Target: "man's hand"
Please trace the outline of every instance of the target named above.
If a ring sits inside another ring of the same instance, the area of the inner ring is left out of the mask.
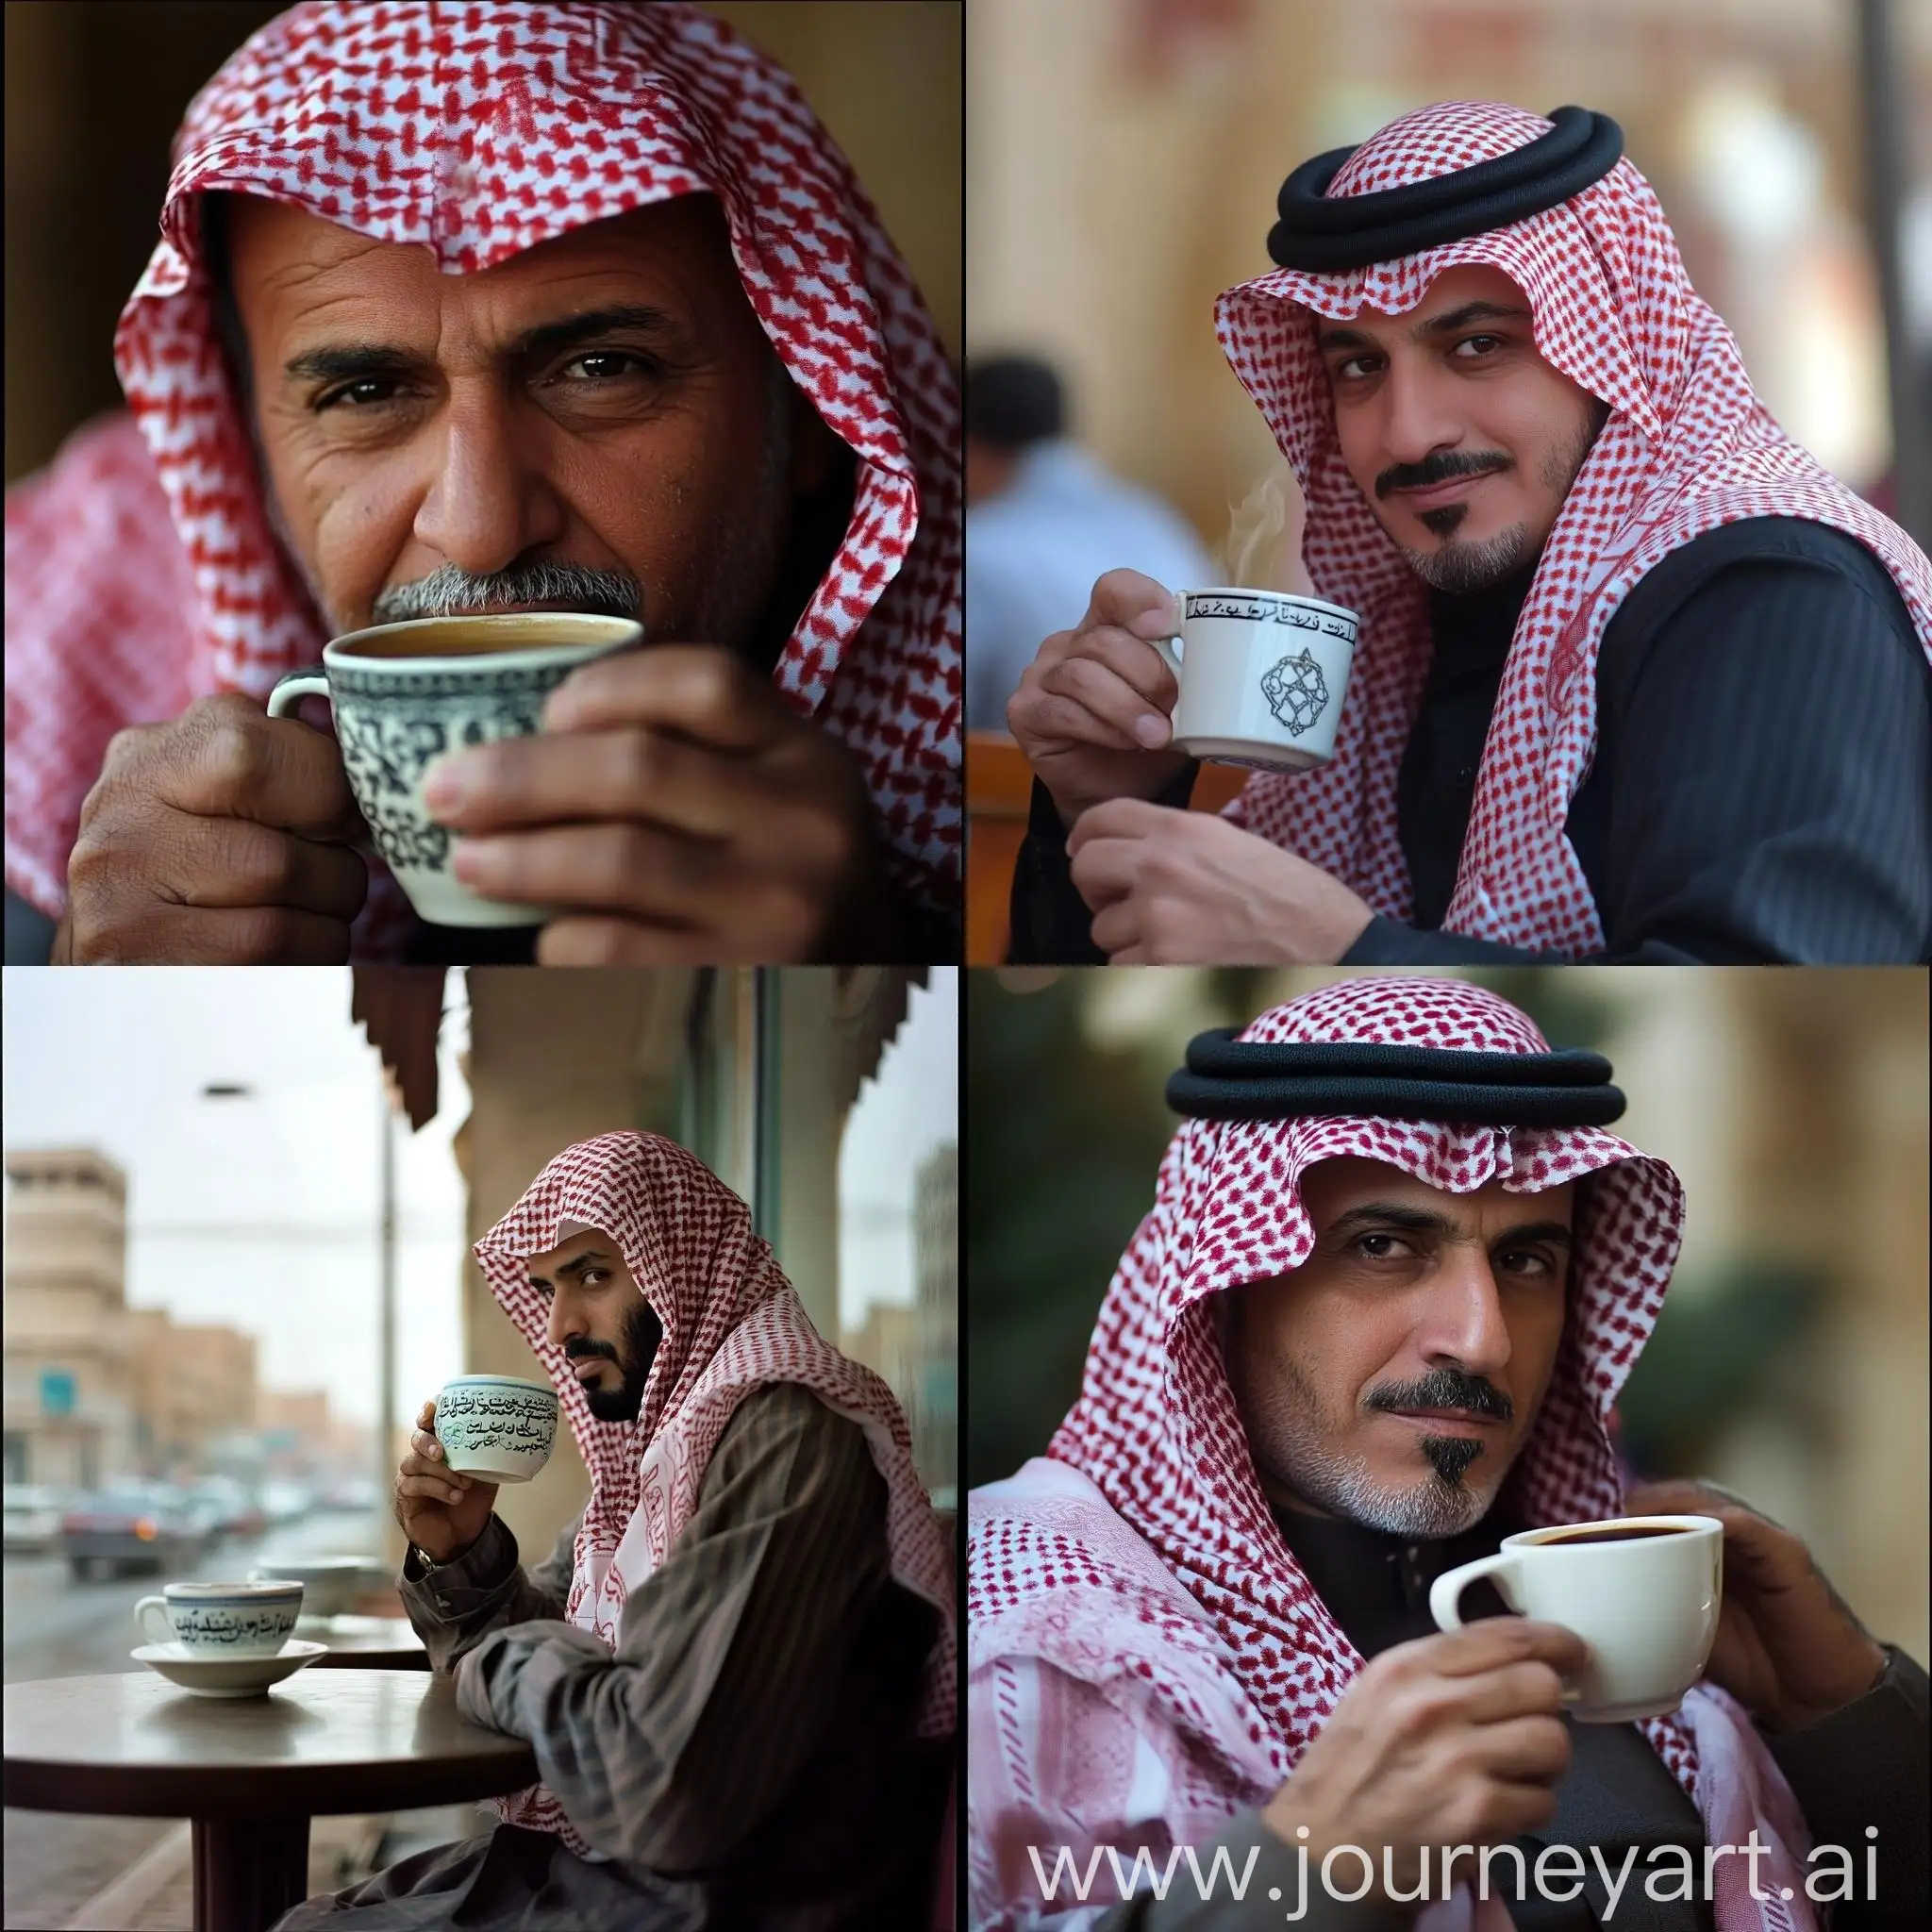
[[[391,1501],[395,1517],[407,1539],[436,1562],[449,1562],[470,1548],[488,1527],[499,1484],[458,1474],[448,1469],[444,1450],[432,1431],[436,1402],[432,1397],[420,1407],[408,1452],[401,1460]]]
[[[1291,1846],[1306,1844],[1312,1866],[1335,1845],[1357,1845],[1375,1868],[1373,1897],[1383,1898],[1383,1847],[1388,1847],[1396,1890],[1415,1892],[1421,1847],[1496,1844],[1546,1824],[1555,1813],[1555,1789],[1568,1770],[1572,1749],[1560,1714],[1564,1676],[1578,1674],[1589,1658],[1583,1641],[1559,1625],[1499,1616],[1391,1647],[1368,1662],[1262,1814],[1265,1824]],[[1348,1860],[1341,1883],[1355,1884],[1358,1866]],[[1441,1876],[1432,1864],[1431,1884],[1440,1890]]]
[[[1087,612],[1077,628],[1047,638],[1007,707],[1008,727],[1069,827],[1087,809],[1110,798],[1153,798],[1175,780],[1187,759],[1170,747],[1172,713],[1179,693],[1173,673],[1149,639],[1169,635],[1174,627],[1174,596],[1154,580],[1132,571],[1115,570],[1097,579]]]
[[[1696,1481],[1671,1481],[1640,1487],[1625,1498],[1624,1514],[1704,1514],[1724,1523],[1724,1588],[1719,1627],[1705,1674],[1740,1702],[1761,1726],[1774,1731],[1793,1730],[1821,1720],[1871,1690],[1885,1669],[1885,1652],[1828,1583],[1802,1541],[1722,1490]]]
[[[887,955],[891,903],[863,777],[850,754],[822,728],[787,708],[768,680],[723,648],[663,646],[608,657],[582,667],[549,698],[541,734],[456,753],[434,766],[425,798],[435,816],[458,835],[453,866],[461,882],[490,897],[567,908],[544,928],[537,952],[541,964],[780,962]]]
[[[1119,964],[1190,963],[1224,964],[1338,963],[1370,922],[1374,910],[1346,886],[1294,855],[1214,815],[1122,799],[1085,811],[1069,839],[1073,881],[1094,914],[1092,941]]]
[[[294,719],[269,719],[254,701],[230,693],[199,700],[174,722],[122,730],[108,745],[102,774],[83,804],[78,835],[68,864],[70,909],[56,940],[54,963],[336,963],[347,958],[349,927],[367,893],[367,870],[351,844],[367,832],[350,793],[335,739]]]

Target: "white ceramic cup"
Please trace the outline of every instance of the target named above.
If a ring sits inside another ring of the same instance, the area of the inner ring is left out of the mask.
[[[307,695],[326,696],[331,702],[346,775],[376,846],[422,919],[443,926],[497,927],[539,925],[552,916],[546,908],[485,899],[458,883],[451,867],[451,833],[428,814],[422,793],[430,768],[446,754],[480,743],[537,733],[546,699],[580,664],[641,642],[642,626],[634,621],[593,614],[532,612],[408,621],[347,633],[325,645],[321,665],[282,677],[266,702],[269,717],[282,716]]]
[[[501,1484],[528,1481],[541,1469],[552,1452],[559,1409],[558,1396],[550,1385],[510,1376],[477,1374],[453,1378],[438,1392],[432,1430],[443,1449],[446,1465],[452,1472]]]
[[[1171,638],[1155,641],[1181,686],[1173,720],[1173,746],[1194,758],[1292,772],[1317,766],[1331,758],[1352,666],[1359,621],[1357,614],[1332,603],[1272,591],[1228,588],[1181,591],[1175,598],[1177,653]]]
[[[133,1610],[137,1625],[149,1641],[158,1644],[178,1643],[188,1657],[207,1658],[267,1657],[278,1655],[294,1628],[302,1607],[304,1586],[294,1579],[271,1579],[260,1581],[167,1584],[160,1594],[142,1597]]]
[[[1591,1652],[1589,1665],[1565,1700],[1571,1715],[1579,1722],[1618,1723],[1666,1714],[1675,1708],[1702,1673],[1715,1640],[1722,1598],[1723,1524],[1701,1515],[1658,1515],[1543,1528],[1506,1537],[1497,1553],[1438,1577],[1430,1591],[1430,1611],[1443,1631],[1463,1627],[1458,1607],[1462,1590],[1479,1577],[1488,1577],[1511,1608],[1534,1620],[1560,1624],[1583,1639]]]

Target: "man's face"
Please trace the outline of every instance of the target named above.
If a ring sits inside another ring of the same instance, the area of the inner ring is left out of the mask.
[[[636,1421],[652,1363],[662,1336],[662,1325],[633,1280],[616,1242],[600,1231],[589,1230],[572,1236],[555,1249],[529,1258],[527,1268],[531,1285],[548,1305],[546,1341],[565,1353],[576,1369],[592,1416],[603,1422]]]
[[[820,486],[829,462],[830,435],[789,380],[756,320],[731,261],[723,213],[710,196],[685,196],[577,228],[476,275],[441,275],[425,248],[381,243],[279,202],[237,196],[228,205],[233,294],[247,341],[272,519],[335,632],[413,616],[559,607],[641,617],[653,640],[744,647],[774,587],[796,493]]]
[[[1574,1185],[1524,1195],[1491,1182],[1471,1194],[1441,1192],[1384,1163],[1353,1157],[1320,1161],[1302,1174],[1299,1191],[1318,1237],[1309,1259],[1290,1274],[1233,1291],[1223,1339],[1227,1370],[1264,1491],[1275,1503],[1407,1536],[1454,1536],[1481,1520],[1531,1429],[1548,1384],[1564,1325]]]
[[[1437,590],[1464,593],[1527,568],[1540,554],[1607,415],[1606,407],[1543,359],[1534,344],[1528,299],[1512,280],[1493,266],[1458,266],[1439,277],[1416,310],[1393,318],[1367,309],[1348,323],[1317,322],[1317,344],[1329,378],[1341,451],[1356,486],[1413,569]]]

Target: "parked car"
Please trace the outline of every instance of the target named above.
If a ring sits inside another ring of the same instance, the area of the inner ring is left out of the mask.
[[[214,1475],[200,1479],[189,1487],[190,1502],[213,1540],[258,1537],[265,1533],[270,1524],[267,1514],[241,1482],[230,1476]]]
[[[60,1542],[74,1577],[81,1580],[96,1574],[117,1575],[127,1570],[165,1572],[199,1560],[209,1541],[179,1491],[158,1484],[123,1483],[79,1498],[60,1520]]]
[[[43,1554],[58,1549],[62,1516],[67,1501],[67,1491],[44,1486],[8,1485],[4,1488],[4,1543],[7,1554]]]
[[[271,1524],[276,1525],[305,1518],[314,1507],[315,1493],[308,1485],[295,1481],[275,1479],[265,1482],[261,1491],[261,1503]]]

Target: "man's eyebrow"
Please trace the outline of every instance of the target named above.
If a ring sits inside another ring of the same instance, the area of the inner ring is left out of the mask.
[[[1479,299],[1409,327],[1409,340],[1419,341],[1457,332],[1474,322],[1485,320],[1520,320],[1528,318],[1531,312],[1525,308],[1506,306]],[[1374,349],[1377,345],[1374,339],[1357,330],[1340,326],[1322,329],[1315,340],[1318,352],[1324,354],[1339,350]]]
[[[560,1277],[578,1277],[588,1268],[593,1265],[608,1266],[610,1257],[600,1250],[587,1250],[558,1266],[554,1273]],[[551,1288],[552,1284],[549,1279],[532,1274],[529,1277],[529,1286],[540,1289]]]
[[[671,333],[675,325],[666,310],[646,305],[615,305],[530,328],[513,340],[508,350],[510,358],[524,359],[556,352],[621,329],[659,336]],[[425,367],[423,357],[397,345],[373,343],[322,344],[297,353],[284,364],[284,376],[291,381],[332,381],[391,374]]]
[[[1346,1236],[1374,1228],[1393,1228],[1412,1233],[1455,1238],[1460,1231],[1452,1217],[1443,1212],[1401,1204],[1370,1202],[1358,1205],[1337,1217],[1326,1231],[1327,1237]],[[1493,1239],[1492,1245],[1546,1241],[1569,1247],[1574,1243],[1571,1228],[1557,1221],[1541,1221],[1510,1227]]]

